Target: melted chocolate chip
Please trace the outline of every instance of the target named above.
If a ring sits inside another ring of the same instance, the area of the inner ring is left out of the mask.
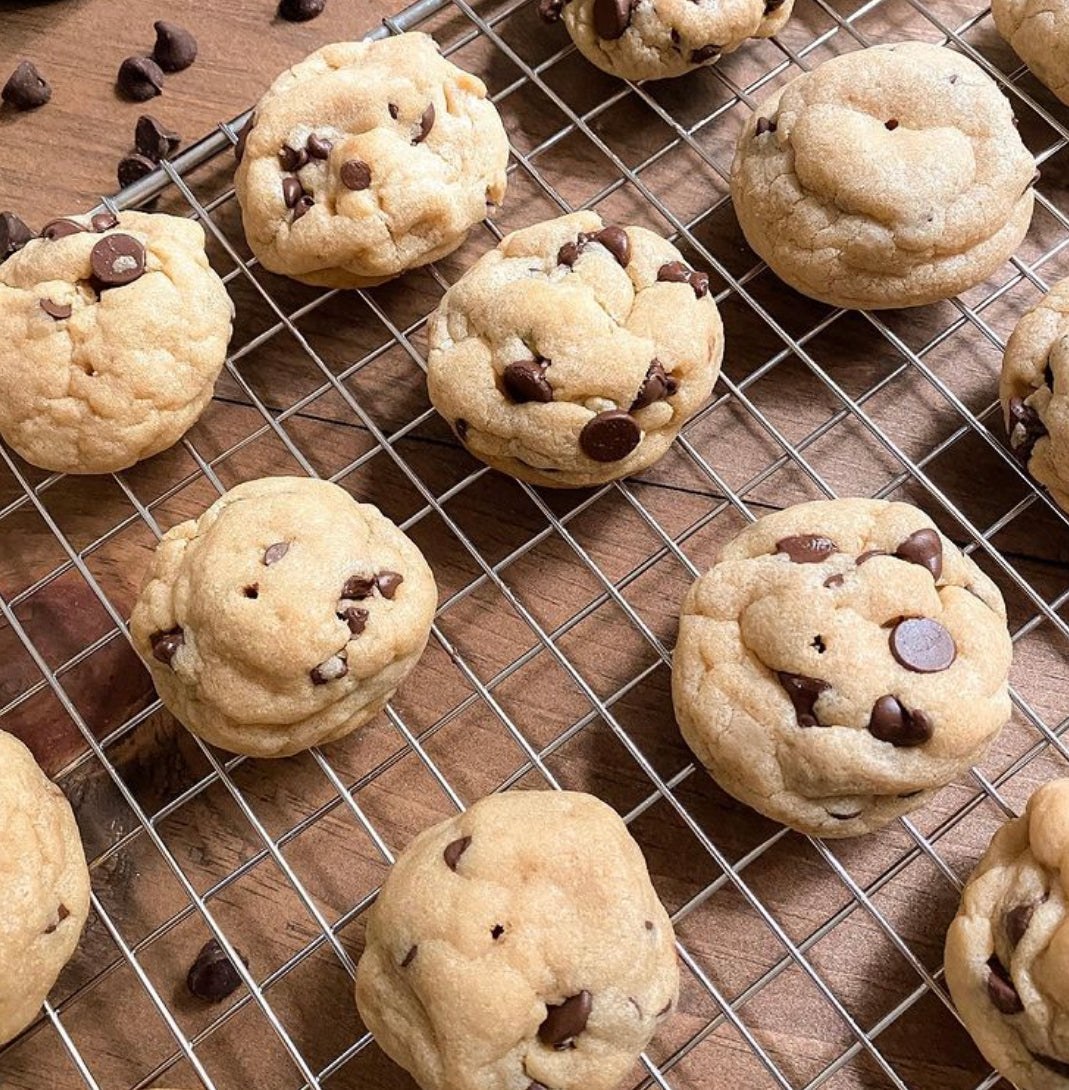
[[[371,179],[371,171],[367,163],[358,159],[351,159],[343,163],[340,169],[340,180],[345,187],[352,191],[363,191],[370,187]]]
[[[542,359],[530,359],[511,362],[505,368],[502,375],[503,386],[512,400],[518,403],[537,402],[546,403],[553,400],[553,391],[545,374],[549,361]]]
[[[1007,406],[1009,419],[1009,445],[1023,463],[1027,463],[1031,456],[1035,443],[1048,432],[1037,411],[1018,397],[1010,398]]]
[[[304,189],[299,179],[291,175],[282,178],[282,192],[285,204],[287,208],[294,208],[304,194]]]
[[[374,577],[355,575],[348,578],[342,588],[340,597],[344,599],[361,600],[370,596],[375,586]]]
[[[310,679],[314,685],[322,685],[346,676],[348,672],[348,665],[344,652],[340,652],[325,660],[310,671]]]
[[[777,554],[786,554],[793,563],[802,564],[819,563],[838,551],[836,543],[829,538],[816,534],[806,534],[787,537],[778,541],[775,550]]]
[[[629,237],[623,228],[615,225],[611,225],[603,228],[591,236],[593,241],[598,242],[608,250],[622,267],[626,267],[630,263],[631,253],[631,246]]]
[[[904,618],[894,626],[889,639],[890,650],[897,662],[908,670],[919,673],[935,673],[948,669],[956,657],[956,648],[953,638],[947,629],[938,622],[930,618]]]
[[[1021,1013],[1024,1008],[1016,989],[1008,972],[996,955],[992,955],[987,964],[989,971],[987,982],[987,992],[992,1003],[1001,1013],[1007,1016]]]
[[[708,274],[692,270],[682,262],[674,261],[663,265],[658,269],[657,280],[663,282],[670,282],[689,283],[697,298],[701,298],[709,292],[709,281]]]
[[[433,103],[429,103],[422,115],[420,120],[419,131],[413,139],[412,144],[417,145],[425,141],[435,122],[436,113],[435,108]]]
[[[757,119],[755,129],[755,135],[758,136],[768,133],[775,132],[777,127],[776,123],[770,119],[762,116]]]
[[[547,1005],[547,1016],[538,1029],[538,1037],[545,1044],[559,1051],[574,1046],[574,1038],[581,1034],[585,1028],[592,1009],[592,994],[584,989],[576,995],[571,996],[558,1005]]]
[[[815,704],[821,694],[832,687],[829,683],[820,679],[781,671],[776,671],[777,677],[793,706],[799,726],[806,728],[821,726],[815,712]]]
[[[19,250],[35,236],[33,232],[14,212],[0,212],[0,261],[4,260],[9,256]]]
[[[678,389],[678,380],[673,376],[668,374],[659,360],[654,359],[648,368],[647,373],[629,410],[633,413],[655,402],[666,399],[674,395]]]
[[[66,218],[58,218],[47,223],[41,230],[41,237],[51,240],[63,238],[75,234],[85,232],[89,229],[74,221]]]
[[[161,69],[166,72],[176,72],[184,70],[193,64],[198,52],[196,40],[189,31],[175,24],[158,20],[154,25],[157,37],[152,56]]]
[[[284,144],[279,151],[278,156],[280,165],[283,170],[291,172],[296,172],[305,166],[309,160],[308,152],[303,148],[297,149],[288,144]]]
[[[443,851],[443,859],[451,871],[455,872],[461,858],[471,844],[471,837],[463,837],[449,843]]]
[[[139,154],[156,163],[173,155],[180,145],[181,139],[178,133],[169,129],[152,115],[144,114],[138,118],[135,128],[135,146]]]
[[[184,645],[184,634],[180,626],[167,631],[157,631],[150,636],[150,641],[153,657],[165,665],[172,666],[172,661],[178,649]]]
[[[908,536],[896,549],[894,555],[898,558],[928,568],[934,579],[939,580],[942,573],[942,541],[937,531],[926,527]]]
[[[581,251],[579,242],[568,242],[561,246],[557,256],[557,264],[572,267],[578,258]],[[580,238],[584,237],[581,233]]]
[[[0,99],[16,110],[23,111],[37,108],[45,104],[52,98],[52,88],[30,60],[21,60],[0,91]]]
[[[855,566],[859,567],[871,560],[877,557],[889,555],[884,550],[878,549],[870,549],[858,555],[855,561]]]
[[[44,298],[39,301],[40,309],[50,317],[57,321],[69,318],[72,312],[72,308],[70,304],[59,304],[48,298]]]
[[[823,586],[826,588],[831,588],[843,585],[845,579],[842,574],[833,574],[823,581]]]
[[[360,607],[352,606],[345,609],[336,615],[341,619],[345,620],[352,635],[360,635],[365,629],[369,614],[368,610]]]
[[[118,226],[119,220],[116,214],[110,211],[106,210],[103,212],[95,214],[91,217],[91,225],[94,232],[103,233]]]
[[[305,194],[299,198],[293,210],[292,221],[294,223],[304,216],[314,205],[314,198],[307,194]]]
[[[594,0],[592,15],[595,32],[600,38],[608,40],[615,40],[620,38],[630,24],[632,7],[632,0]]]
[[[879,698],[873,706],[868,727],[869,732],[877,739],[901,748],[922,745],[932,737],[934,728],[928,716],[919,711],[910,712],[893,695],[886,695]]]
[[[90,256],[90,261],[95,282],[103,288],[118,287],[127,285],[137,280],[145,271],[145,250],[141,243],[132,236],[124,234],[112,234],[104,237],[93,246]]]
[[[265,566],[270,566],[279,561],[286,555],[290,547],[289,542],[281,541],[268,546],[264,553],[263,562]]]
[[[642,437],[641,428],[627,411],[616,409],[599,413],[586,423],[579,436],[579,446],[588,457],[597,462],[607,463],[622,460],[637,447]]]
[[[146,101],[160,94],[163,86],[164,75],[159,65],[149,57],[139,56],[131,56],[124,59],[117,73],[116,86],[120,93],[125,97],[134,101]]]
[[[235,967],[214,937],[204,945],[187,973],[187,988],[192,996],[211,1002],[218,1002],[232,994],[241,985],[241,979]],[[238,951],[238,955],[247,968],[248,959]]]
[[[1030,924],[1036,908],[1046,900],[1046,896],[1034,902],[1021,904],[1006,912],[1003,921],[1007,937],[1013,947],[1017,946],[1023,938]]]
[[[400,573],[392,571],[381,571],[375,577],[375,584],[383,598],[391,600],[395,597],[396,591],[403,581],[403,577]]]
[[[415,958],[418,952],[418,945],[413,945],[407,952],[400,964],[401,968],[405,968],[410,965]]]
[[[308,138],[306,142],[306,149],[309,156],[313,159],[326,160],[329,156],[333,146],[332,142],[322,137],[317,134],[313,133]]]
[[[54,933],[63,921],[70,917],[71,914],[68,908],[61,902],[57,907],[55,920],[45,928],[44,934],[49,935]]]

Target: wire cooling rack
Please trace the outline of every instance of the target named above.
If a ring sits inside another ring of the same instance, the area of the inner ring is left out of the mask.
[[[1006,452],[994,390],[1002,346],[1015,318],[1061,274],[1068,240],[1065,113],[998,39],[988,11],[950,0],[800,0],[786,30],[679,81],[635,86],[606,78],[580,59],[561,28],[538,23],[533,0],[419,0],[371,36],[426,28],[458,63],[484,77],[511,133],[510,193],[503,210],[450,259],[372,292],[314,291],[264,272],[246,252],[230,182],[230,149],[245,118],[234,119],[107,203],[117,208],[148,204],[198,217],[239,310],[233,344],[213,406],[177,448],[111,479],[39,474],[3,448],[0,490],[0,726],[23,735],[75,804],[94,879],[86,936],[37,1023],[0,1052],[0,1086],[412,1087],[360,1025],[350,995],[365,914],[394,855],[420,829],[494,790],[517,786],[591,789],[618,807],[641,845],[677,928],[684,980],[681,1006],[633,1071],[632,1087],[987,1088],[998,1083],[956,1021],[941,978],[942,939],[965,878],[994,828],[1042,781],[1064,773],[1069,522]],[[726,798],[693,762],[673,723],[667,681],[679,599],[722,542],[763,511],[805,499],[849,493],[917,501],[988,571],[1006,595],[1015,642],[1014,717],[982,766],[908,819],[863,840],[824,844],[783,830]],[[279,471],[327,476],[377,504],[419,542],[437,572],[442,599],[426,657],[382,718],[345,741],[280,763],[250,761],[203,747],[163,712],[126,638],[125,620],[154,540],[240,480]],[[732,215],[726,182],[734,139],[750,109],[777,85],[834,54],[905,37],[945,43],[968,54],[1003,85],[1043,173],[1032,230],[1017,257],[968,296],[912,313],[855,314],[820,306],[788,292],[745,247]],[[582,206],[671,235],[694,263],[710,270],[728,332],[726,364],[713,401],[687,426],[664,461],[640,477],[587,492],[545,494],[486,470],[457,446],[424,397],[423,327],[442,290],[504,231]],[[250,958],[239,991],[208,1008],[184,994],[184,972],[207,937]]]

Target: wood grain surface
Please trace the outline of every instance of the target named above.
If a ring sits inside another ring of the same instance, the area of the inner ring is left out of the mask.
[[[564,787],[593,791],[627,815],[689,956],[680,1008],[649,1048],[673,1090],[774,1087],[739,1024],[795,1087],[878,1090],[894,1085],[859,1029],[911,1090],[972,1090],[989,1071],[943,1000],[924,988],[916,965],[937,975],[959,886],[1004,814],[965,776],[903,826],[825,847],[778,828],[723,795],[693,763],[672,718],[667,661],[691,564],[705,568],[744,517],[822,494],[881,494],[917,501],[960,543],[984,531],[994,552],[975,555],[1004,591],[1017,640],[1013,680],[1022,701],[980,770],[1013,810],[1065,765],[1045,742],[1069,712],[1065,636],[1036,610],[1035,595],[1064,617],[1069,537],[1065,520],[997,450],[1003,435],[993,404],[999,344],[1040,288],[1069,270],[1064,221],[1040,208],[1020,257],[1038,263],[1032,283],[1008,265],[967,297],[977,317],[946,304],[876,318],[838,313],[794,295],[765,270],[722,298],[729,382],[660,464],[623,486],[592,493],[536,493],[477,466],[430,410],[422,377],[422,317],[494,236],[483,228],[440,266],[367,293],[323,294],[257,269],[227,281],[238,308],[230,368],[187,442],[115,478],[53,479],[17,460],[0,471],[0,593],[57,680],[49,685],[12,626],[0,626],[0,727],[22,736],[75,804],[100,906],[52,996],[65,1029],[101,1088],[198,1085],[159,1008],[165,1007],[219,1089],[300,1087],[303,1081],[268,1017],[244,990],[210,1008],[187,995],[183,975],[209,931],[173,868],[177,867],[248,961],[272,1014],[316,1073],[362,1038],[348,973],[362,946],[363,911],[388,866],[367,826],[393,851],[455,809],[436,772],[466,804],[502,786],[546,787],[528,752]],[[440,590],[439,634],[386,716],[322,753],[271,763],[207,752],[162,710],[122,631],[157,531],[200,513],[223,488],[262,474],[312,472],[331,477],[405,526],[433,564]],[[139,113],[149,111],[191,140],[245,109],[281,68],[328,40],[361,35],[389,12],[385,0],[329,0],[325,16],[300,26],[276,21],[269,0],[65,0],[31,4],[0,2],[0,76],[29,55],[54,85],[53,103],[29,115],[0,111],[0,204],[37,226],[109,194]],[[800,0],[780,43],[753,42],[711,70],[630,93],[568,51],[544,70],[546,81],[608,146],[664,203],[660,213],[501,51],[479,37],[454,55],[495,92],[518,159],[498,228],[505,231],[560,212],[548,186],[570,207],[596,202],[603,217],[672,232],[664,211],[686,222],[730,276],[755,268],[725,197],[732,144],[747,112],[733,94],[803,52],[808,65],[859,45],[836,21],[853,15],[862,41],[940,37],[932,21],[909,1]],[[150,48],[158,17],[190,27],[200,42],[199,61],[146,107],[117,99],[112,80],[123,56]],[[0,1087],[39,1090],[82,1085],[53,1024],[43,1020],[0,1053]],[[1022,135],[1044,166],[1040,190],[1057,210],[1067,210],[1064,135],[1030,105],[1015,101]],[[542,64],[568,45],[562,27],[543,27],[528,2],[495,26],[526,64]],[[324,1086],[410,1090],[415,1085],[372,1044],[336,1066]],[[248,253],[233,200],[212,207],[211,259],[222,274]],[[1019,68],[986,16],[967,31],[970,43],[1005,74]],[[227,193],[233,161],[227,153],[187,179],[198,201]],[[932,0],[930,16],[957,27],[983,9],[968,0]],[[445,46],[472,28],[451,8],[427,24]],[[1064,126],[1069,114],[1026,74],[1019,86]],[[807,359],[770,329],[755,303],[803,343]],[[650,772],[670,783],[691,822],[653,788]],[[865,419],[845,411],[828,380],[864,404]],[[659,110],[695,129],[682,145]],[[931,487],[904,474],[902,457],[921,464]],[[180,194],[166,192],[158,208],[189,213]],[[516,5],[485,0],[475,7],[488,18]],[[85,732],[103,742],[106,765],[89,753]],[[150,818],[161,844],[147,836],[130,800]],[[738,1024],[724,1018],[713,992],[733,1003]],[[379,448],[367,421],[391,436],[390,452]],[[279,320],[290,314],[314,358]],[[833,863],[868,894],[861,905]]]

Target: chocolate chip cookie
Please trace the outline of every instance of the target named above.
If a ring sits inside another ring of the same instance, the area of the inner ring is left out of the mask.
[[[221,748],[250,756],[282,757],[347,735],[380,711],[418,660],[427,641],[438,597],[433,576],[418,548],[372,505],[358,503],[338,485],[305,478],[274,477],[242,483],[222,496],[201,517],[175,526],[160,541],[131,618],[131,634],[165,705],[193,733]]]
[[[965,888],[959,911],[948,932],[945,955],[945,976],[958,1012],[984,1057],[1020,1090],[1064,1090],[1069,1084],[1069,784],[1069,778],[1046,783],[1029,800],[1026,815],[1000,828]]]
[[[429,323],[428,386],[431,400],[471,453],[495,468],[533,483],[553,487],[586,487],[635,473],[661,458],[680,429],[707,399],[719,372],[723,351],[723,329],[706,274],[687,265],[671,243],[644,228],[605,225],[594,212],[579,212],[509,234],[447,291]]]
[[[105,212],[55,220],[0,265],[0,435],[27,461],[44,469],[79,474],[116,472],[173,445],[197,419],[210,400],[230,339],[233,306],[222,282],[208,264],[203,228],[190,219],[157,214]]]
[[[426,1090],[606,1090],[617,1085],[677,1002],[678,971],[671,923],[650,881],[641,851],[616,813],[594,797],[582,793],[512,791],[482,799],[465,813],[423,832],[398,857],[369,916],[364,953],[357,969],[356,996],[361,1017],[382,1048]]]
[[[1069,103],[1069,9],[1063,3],[1051,3],[1047,0],[992,0],[991,10],[998,31],[1025,63],[1035,76],[1043,83],[1064,103]]]
[[[377,284],[449,254],[505,195],[508,146],[504,128],[481,80],[443,59],[430,36],[409,33],[382,40],[333,43],[320,49],[278,77],[257,105],[251,126],[243,134],[235,185],[248,243],[264,267],[313,285],[348,288]]]
[[[1069,278],[1055,284],[1047,294],[1021,317],[1008,341],[1003,362],[999,389],[1010,446],[1034,479],[1046,487],[1062,509],[1069,510],[1069,342]]]
[[[769,38],[784,26],[790,17],[794,0],[632,0],[541,0],[539,11],[546,22],[562,18],[573,41],[586,58],[607,73],[629,80],[658,79],[680,76],[696,68],[713,63],[723,54],[732,52],[751,38]]]
[[[90,881],[80,837],[71,808],[60,789],[45,777],[27,748],[13,736],[0,730],[0,898],[3,904],[4,923],[0,930],[0,1046],[9,1041],[33,1021],[61,971],[74,952],[88,915]]]
[[[763,102],[742,130],[732,168],[731,189],[738,220],[752,249],[792,288],[835,306],[870,309],[915,306],[948,298],[986,280],[1015,250],[1026,234],[1032,213],[1035,164],[1016,131],[1011,105],[995,84],[972,60],[947,48],[919,42],[903,42],[839,55],[794,79]]]
[[[763,814],[803,832],[832,838],[868,833],[922,804],[930,795],[979,760],[1010,714],[1007,678],[1012,652],[1003,601],[995,585],[919,510],[908,504],[861,498],[803,503],[771,515],[746,528],[724,548],[719,562],[693,585],[684,603],[673,664],[673,697],[678,722],[689,745],[723,789]]]

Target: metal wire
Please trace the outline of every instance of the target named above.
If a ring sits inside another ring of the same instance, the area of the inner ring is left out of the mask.
[[[722,515],[753,521],[776,474],[793,469],[818,496],[836,494],[807,454],[837,427],[852,425],[899,467],[876,494],[885,496],[911,484],[1027,605],[1028,616],[1012,634],[1017,643],[1045,625],[1062,651],[1069,629],[1061,615],[1069,590],[1048,602],[993,540],[1033,506],[1068,529],[1067,516],[1031,483],[988,425],[999,416],[996,400],[974,412],[929,362],[956,337],[970,330],[1000,352],[1004,345],[985,315],[1023,281],[1046,291],[1045,272],[1069,244],[1069,219],[1046,193],[1038,193],[1038,208],[1060,227],[1060,238],[1030,263],[1014,257],[1010,274],[981,300],[953,300],[957,316],[921,346],[910,345],[884,316],[862,317],[897,360],[868,388],[852,397],[811,350],[845,315],[832,310],[803,333],[793,334],[752,290],[765,267],[757,261],[739,275],[698,236],[729,201],[726,194],[685,222],[650,177],[679,148],[725,179],[727,164],[710,151],[704,137],[735,108],[753,106],[770,83],[813,64],[827,47],[872,45],[868,19],[897,0],[869,0],[844,16],[829,0],[807,0],[829,26],[799,47],[788,33],[773,42],[778,58],[744,87],[712,68],[727,94],[705,117],[685,125],[660,101],[654,86],[623,84],[587,111],[576,111],[549,77],[575,51],[569,45],[531,66],[510,42],[507,23],[535,0],[510,0],[487,16],[466,0],[418,0],[368,36],[376,38],[423,27],[444,13],[459,17],[465,28],[443,45],[451,55],[482,39],[518,73],[493,96],[499,104],[520,93],[536,93],[559,110],[564,123],[527,152],[513,146],[511,167],[562,211],[574,210],[543,166],[564,142],[581,137],[586,153],[612,168],[613,177],[581,206],[594,208],[626,187],[637,193],[725,284],[717,303],[743,306],[775,336],[780,347],[737,382],[722,375],[719,394],[686,427],[675,445],[684,465],[701,481],[708,508],[681,529],[667,530],[633,481],[598,487],[561,514],[533,487],[518,485],[546,525],[494,562],[454,518],[447,504],[490,472],[479,467],[436,496],[404,454],[401,442],[434,415],[427,409],[386,435],[347,382],[393,348],[425,371],[425,361],[413,340],[428,316],[399,327],[371,292],[355,293],[386,335],[385,342],[338,372],[330,368],[304,334],[299,322],[338,293],[325,290],[290,314],[262,285],[213,217],[234,198],[230,188],[204,200],[190,187],[190,174],[231,148],[249,113],[227,123],[104,204],[116,210],[141,205],[166,192],[178,193],[233,264],[227,283],[242,281],[272,318],[268,327],[232,350],[226,369],[262,422],[218,455],[205,458],[188,436],[181,442],[196,468],[144,503],[122,473],[113,480],[134,511],[78,549],[48,510],[47,496],[64,478],[54,473],[33,486],[5,448],[0,457],[19,494],[0,511],[0,534],[16,512],[32,512],[43,521],[63,552],[61,563],[0,603],[0,613],[41,674],[0,708],[0,724],[38,694],[52,694],[82,734],[86,748],[65,773],[96,761],[137,821],[90,863],[94,872],[146,837],[188,898],[185,906],[132,945],[95,894],[91,908],[116,948],[111,961],[53,1006],[19,1039],[0,1051],[0,1078],[6,1053],[37,1033],[53,1031],[85,1085],[97,1090],[97,1077],[63,1020],[116,970],[129,969],[175,1044],[135,1086],[140,1090],[184,1061],[206,1087],[214,1087],[199,1051],[246,1006],[257,1006],[293,1065],[287,1084],[318,1088],[373,1043],[367,1033],[318,1066],[305,1056],[271,1003],[271,990],[314,954],[327,950],[351,978],[355,966],[339,936],[373,903],[378,890],[369,891],[331,924],[286,858],[286,846],[339,808],[357,823],[387,866],[394,852],[360,803],[360,792],[413,753],[455,809],[467,802],[430,753],[429,740],[474,707],[486,710],[523,756],[498,789],[508,789],[533,772],[551,789],[561,786],[546,761],[596,721],[604,725],[644,777],[646,794],[624,817],[630,825],[659,803],[667,806],[714,865],[718,875],[675,911],[678,926],[722,890],[732,890],[778,942],[782,956],[735,996],[725,995],[695,952],[677,944],[690,983],[718,1012],[679,1046],[656,1060],[644,1054],[641,1089],[714,1085],[715,1079],[680,1077],[683,1061],[722,1026],[732,1026],[774,1086],[795,1087],[747,1021],[747,1007],[789,969],[801,973],[835,1013],[851,1042],[805,1083],[807,1090],[827,1084],[862,1054],[868,1058],[865,1086],[909,1086],[881,1046],[880,1037],[930,994],[951,1010],[940,968],[927,967],[879,906],[877,895],[920,859],[956,892],[961,879],[940,852],[940,843],[986,801],[1012,815],[1000,788],[1042,754],[1069,758],[1062,736],[1069,720],[1048,723],[1021,691],[1011,693],[1020,717],[1035,733],[1025,751],[994,775],[972,770],[976,789],[956,811],[925,833],[909,817],[901,822],[911,846],[874,878],[860,883],[833,849],[813,839],[812,850],[849,899],[800,941],[793,940],[747,875],[788,833],[780,829],[733,862],[682,801],[680,789],[699,771],[691,761],[664,777],[615,714],[616,705],[670,662],[670,650],[624,592],[663,561],[698,575],[686,545]],[[415,732],[393,705],[385,712],[403,745],[357,779],[346,779],[320,749],[310,757],[333,791],[329,799],[275,836],[266,828],[235,777],[245,758],[222,758],[198,741],[207,772],[151,814],[142,807],[108,751],[161,708],[157,700],[98,740],[68,693],[67,675],[114,640],[129,639],[124,618],[93,575],[86,560],[132,526],[161,535],[155,512],[199,479],[224,492],[217,468],[265,435],[275,438],[305,473],[316,475],[313,460],[288,429],[316,399],[332,392],[375,444],[330,477],[341,482],[376,456],[383,455],[420,498],[420,507],[402,524],[407,531],[429,517],[439,520],[479,572],[442,602],[431,635],[457,669],[468,694],[427,727]],[[273,862],[315,926],[314,937],[261,981],[246,969],[211,907],[221,893],[266,861]],[[236,1001],[190,1036],[142,964],[152,947],[193,916],[201,918],[235,964],[245,988]],[[868,1026],[854,1017],[808,956],[815,945],[857,912],[869,918],[918,978],[911,992]],[[217,784],[223,788],[262,846],[200,893],[158,830],[161,822]],[[111,629],[53,668],[19,619],[18,608],[72,570],[86,582],[110,620]],[[439,623],[444,614],[483,588],[493,588],[534,640],[529,648],[485,681]],[[540,623],[509,582],[512,567],[552,538],[562,543],[598,586],[593,599],[550,628]],[[978,526],[931,477],[933,463],[965,439],[980,443],[1025,495],[990,525]],[[608,603],[621,613],[654,657],[650,664],[602,695],[565,650],[565,637]],[[497,695],[501,685],[540,655],[552,661],[587,708],[545,745],[534,744]],[[989,10],[941,15],[938,4],[901,0],[923,23],[925,35],[966,53],[985,68],[1017,105],[1044,121],[1055,140],[1035,154],[1039,163],[1050,162],[1069,144],[1069,131],[1019,85],[1026,70],[1003,73],[974,45],[976,28],[989,23]],[[954,425],[921,457],[911,458],[875,420],[869,408],[900,376],[916,373],[953,415]],[[657,545],[626,574],[611,577],[570,526],[608,496],[637,517]],[[807,434],[791,440],[754,398],[756,384],[793,358],[839,406]],[[282,332],[317,373],[316,387],[279,412],[268,409],[243,376],[239,362]],[[696,437],[704,423],[728,410],[741,413],[775,454],[747,480],[732,488]],[[610,110],[632,97],[670,134],[637,164],[627,164],[598,129]],[[990,1072],[976,1082],[977,1090],[994,1085]],[[449,285],[438,269],[430,270],[441,289]]]

